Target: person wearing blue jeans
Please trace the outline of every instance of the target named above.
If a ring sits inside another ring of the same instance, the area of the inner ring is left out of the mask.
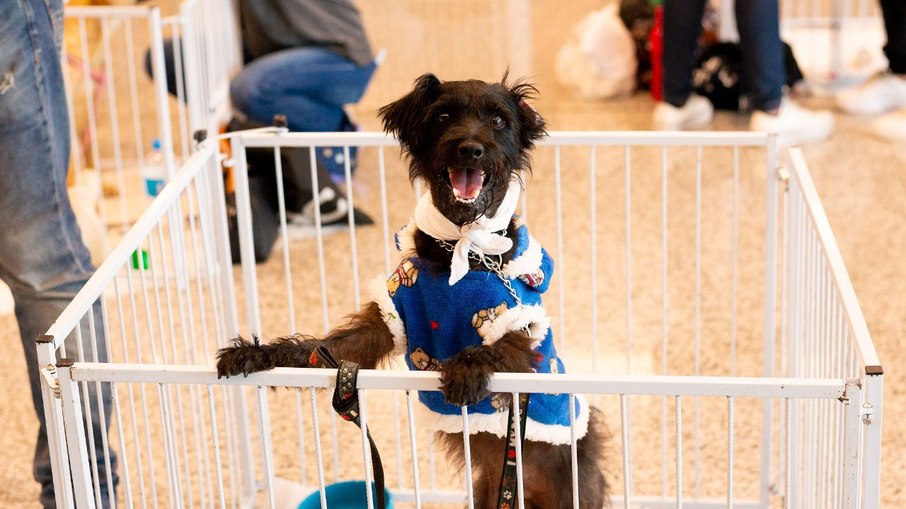
[[[231,100],[235,109],[254,123],[269,125],[277,114],[286,115],[290,130],[304,132],[356,131],[358,127],[346,114],[343,106],[358,102],[364,93],[378,64],[373,54],[358,10],[351,0],[238,0],[238,9],[245,66],[231,82]],[[316,152],[320,161],[333,176],[343,176],[345,164],[341,148],[325,147]],[[173,40],[166,40],[164,51],[166,61],[168,89],[176,95],[176,75]],[[151,62],[149,52],[145,60],[145,66],[150,76]]]
[[[748,127],[753,130],[778,133],[781,143],[791,144],[823,140],[829,136],[833,127],[833,118],[829,112],[813,112],[800,107],[784,96],[783,89],[786,77],[782,43],[779,34],[779,8],[777,0],[735,0],[735,9],[742,56],[743,74],[754,110]],[[692,76],[696,61],[699,36],[701,32],[703,16],[707,0],[664,0],[663,16],[663,100],[655,107],[654,122],[656,129],[675,130],[702,126],[710,123],[714,108],[708,100],[693,93]]]
[[[858,87],[841,92],[836,98],[836,105],[841,111],[856,115],[868,115],[885,114],[870,122],[870,129],[880,137],[893,141],[906,141],[906,3],[901,0],[880,0],[887,41],[883,49],[888,61],[888,70],[882,73]]]
[[[253,60],[231,82],[231,96],[234,106],[251,118],[260,122],[270,122],[276,114],[286,114],[289,128],[294,131],[313,131],[317,132],[350,130],[352,124],[342,107],[346,104],[352,104],[360,100],[376,68],[375,61],[360,65],[329,50],[317,47],[303,47],[282,50]]]
[[[231,83],[231,98],[235,108],[256,122],[270,124],[275,114],[286,114],[289,129],[295,131],[354,131],[358,128],[346,115],[343,106],[357,102],[362,96],[376,68],[376,64],[358,9],[351,0],[238,0],[243,51],[246,66]],[[331,174],[338,177],[344,174],[343,149],[326,147],[317,151],[318,158]]]
[[[95,270],[85,246],[67,195],[66,177],[69,161],[70,142],[64,83],[60,61],[63,25],[62,0],[7,0],[0,3],[0,240],[0,277],[11,289],[28,372],[28,382],[39,423],[34,461],[34,478],[41,484],[40,503],[47,508],[56,507],[41,391],[35,339],[44,334]],[[102,422],[110,422],[110,388],[105,383],[100,394],[105,409],[103,420],[98,409],[98,396],[92,383],[87,387],[93,405],[85,420],[93,428],[95,449],[90,455],[99,469],[101,505],[107,507],[117,484],[116,455],[110,450],[106,455],[101,446]],[[97,335],[95,344],[85,322],[81,336],[86,357],[97,350],[100,361],[106,361],[106,350],[99,306],[93,309]],[[69,342],[68,355],[75,356],[77,348]]]

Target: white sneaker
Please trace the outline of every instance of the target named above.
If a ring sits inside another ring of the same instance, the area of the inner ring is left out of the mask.
[[[836,96],[836,104],[839,109],[847,113],[859,115],[867,115],[883,113],[896,109],[906,107],[906,80],[897,75],[886,73],[880,75],[857,87],[843,91]]]
[[[750,130],[778,134],[778,143],[782,146],[796,145],[821,141],[829,137],[833,129],[834,121],[832,114],[825,110],[811,110],[803,108],[787,98],[783,98],[778,114],[774,115],[761,111],[756,111],[751,115],[749,126]]]
[[[876,118],[871,124],[871,129],[875,134],[884,139],[892,141],[906,142],[906,110],[901,110]]]
[[[713,107],[709,100],[693,93],[682,107],[677,107],[662,101],[657,103],[653,116],[654,128],[658,130],[682,130],[705,125],[711,122],[713,114]]]

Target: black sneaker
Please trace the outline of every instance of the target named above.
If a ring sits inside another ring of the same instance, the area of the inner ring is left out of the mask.
[[[330,186],[320,189],[318,200],[320,204],[320,217],[322,233],[328,233],[348,227],[349,203],[345,197],[338,195]],[[308,201],[299,213],[287,212],[287,231],[294,236],[306,238],[316,236],[316,221],[315,210],[313,201]],[[357,208],[353,208],[352,213],[354,225],[369,225],[375,223],[367,214]]]

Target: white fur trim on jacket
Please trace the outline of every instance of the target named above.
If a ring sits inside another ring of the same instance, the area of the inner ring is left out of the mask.
[[[502,271],[509,279],[514,279],[523,274],[535,274],[541,266],[542,260],[542,251],[540,243],[533,237],[529,234],[529,244],[525,251],[517,257],[512,259],[502,267]]]
[[[526,425],[525,440],[549,443],[555,445],[566,445],[571,443],[571,436],[569,426],[542,424],[528,417]],[[469,429],[471,434],[485,432],[493,434],[501,438],[505,437],[507,429],[507,411],[503,410],[493,414],[469,414]],[[459,415],[451,415],[441,414],[428,410],[423,405],[424,421],[429,430],[450,433],[461,433],[463,429],[463,417]],[[576,434],[577,439],[584,437],[587,432],[589,417],[589,404],[583,395],[575,395],[579,406],[579,413],[575,420]]]
[[[407,348],[407,337],[404,325],[389,294],[387,287],[386,277],[382,276],[376,276],[369,285],[369,290],[374,301],[379,307],[384,321],[387,325],[392,335],[394,344],[393,355],[405,355]]]
[[[542,305],[521,305],[513,308],[507,309],[492,319],[485,322],[476,329],[484,345],[491,345],[501,338],[508,332],[518,330],[528,326],[529,330],[529,335],[532,339],[531,348],[536,349],[549,331],[551,321]]]
[[[397,247],[403,258],[413,257],[417,255],[414,238],[415,233],[418,229],[415,224],[415,220],[410,220],[410,222],[399,230],[396,232],[396,239]]]

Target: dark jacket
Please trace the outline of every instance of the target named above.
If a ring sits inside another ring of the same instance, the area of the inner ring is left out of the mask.
[[[324,48],[343,56],[361,66],[370,63],[374,58],[357,7],[349,0],[239,0],[239,6],[244,55],[247,61],[284,49],[312,46]]]

